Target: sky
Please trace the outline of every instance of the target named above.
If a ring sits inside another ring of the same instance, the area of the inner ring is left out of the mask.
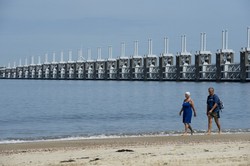
[[[101,46],[103,59],[108,58],[108,46],[113,46],[113,58],[120,56],[121,42],[126,42],[126,55],[129,56],[133,55],[134,49],[134,41],[139,40],[139,55],[145,55],[148,51],[148,39],[151,38],[153,42],[153,54],[158,55],[164,51],[164,37],[169,37],[169,51],[175,55],[181,51],[181,35],[187,35],[187,51],[194,55],[196,51],[200,51],[200,32],[206,32],[207,36],[207,49],[213,53],[214,60],[217,49],[222,49],[222,30],[228,30],[228,34],[229,38],[228,47],[235,51],[235,62],[239,61],[239,52],[242,47],[246,47],[247,43],[247,29],[250,25],[250,0],[153,0],[48,0],[0,0],[0,66],[7,66],[9,62],[12,67],[14,62],[19,63],[20,57],[23,63],[27,57],[29,62],[33,55],[36,63],[39,55],[43,63],[45,53],[49,54],[49,61],[52,61],[52,53],[56,52],[56,61],[60,61],[60,52],[64,51],[64,60],[67,60],[68,51],[73,50],[73,60],[77,60],[77,50],[81,48],[86,59],[88,47],[92,50],[92,59],[97,59],[97,48]]]

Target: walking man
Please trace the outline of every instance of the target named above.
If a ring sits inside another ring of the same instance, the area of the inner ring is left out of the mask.
[[[220,135],[221,131],[221,128],[219,119],[220,117],[220,111],[218,107],[219,99],[219,97],[215,94],[214,93],[214,88],[210,87],[209,89],[208,87],[208,92],[209,94],[207,98],[207,109],[208,125],[208,129],[207,133],[208,135],[211,134],[212,124],[212,120],[214,117],[214,120],[218,128],[218,132]]]

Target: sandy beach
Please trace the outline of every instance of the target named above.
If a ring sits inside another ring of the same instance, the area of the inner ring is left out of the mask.
[[[183,136],[154,136],[119,138],[92,139],[84,140],[56,141],[35,142],[8,144],[0,144],[0,165],[3,166],[72,166],[85,166],[92,165],[113,166],[126,165],[141,166],[150,165],[154,166],[163,165],[223,165],[227,166],[230,165],[234,166],[237,165],[250,165],[250,133],[245,133],[243,134],[223,134]]]

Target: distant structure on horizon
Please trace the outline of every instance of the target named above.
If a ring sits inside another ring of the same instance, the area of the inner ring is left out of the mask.
[[[0,67],[0,79],[37,79],[60,80],[140,80],[144,81],[148,80],[165,81],[239,81],[243,82],[250,81],[250,29],[248,26],[247,31],[247,47],[242,48],[240,52],[240,63],[234,63],[234,56],[235,54],[233,50],[228,48],[228,30],[222,30],[222,48],[217,50],[216,55],[216,64],[212,64],[211,61],[212,53],[206,49],[206,33],[201,33],[200,40],[200,50],[195,53],[195,64],[191,65],[192,58],[192,54],[186,50],[186,35],[181,36],[181,52],[178,52],[175,58],[175,66],[174,63],[174,55],[169,52],[169,39],[165,37],[164,40],[164,52],[158,56],[153,53],[153,44],[152,39],[148,39],[148,54],[143,56],[139,55],[139,41],[134,41],[134,53],[131,57],[126,56],[125,49],[125,43],[121,43],[121,55],[117,58],[113,58],[112,51],[112,46],[108,46],[108,59],[102,59],[101,48],[98,48],[98,57],[95,61],[91,57],[91,49],[87,49],[87,59],[84,58],[82,49],[78,50],[78,57],[77,61],[72,61],[72,51],[70,50],[68,54],[68,61],[64,61],[64,52],[61,50],[60,57],[60,61],[56,63],[56,52],[52,53],[53,58],[52,62],[48,62],[48,55],[46,52],[44,64],[40,62],[42,58],[38,57],[38,63],[34,64],[34,57],[31,57],[31,62],[28,66],[28,58],[24,59],[26,64],[22,65],[21,58],[17,67],[15,61],[13,67],[11,67],[10,62],[7,67]]]

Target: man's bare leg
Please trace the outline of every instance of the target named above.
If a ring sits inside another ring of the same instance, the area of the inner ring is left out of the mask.
[[[210,135],[211,134],[212,124],[212,116],[208,115],[208,126],[207,135]]]
[[[221,133],[221,128],[219,118],[215,117],[214,119],[219,131],[218,132],[220,135]]]

